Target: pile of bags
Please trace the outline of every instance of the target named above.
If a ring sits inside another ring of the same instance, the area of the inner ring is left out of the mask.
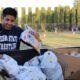
[[[25,62],[24,66],[37,66],[39,69],[40,67],[40,69],[45,75],[47,80],[64,80],[61,66],[60,65],[58,62],[57,58],[53,52],[52,51],[48,51],[46,52],[42,55],[41,56],[37,56],[33,58],[27,62]]]
[[[23,64],[25,65],[18,65],[17,61],[12,58],[9,56],[4,54],[2,58],[0,58],[0,68],[2,71],[2,69],[7,71],[9,75],[10,75],[12,79],[21,80],[64,80],[62,70],[60,64],[59,64],[56,56],[55,53],[52,52],[52,51],[48,51],[46,52],[42,55],[37,56],[28,61]],[[37,39],[36,37],[35,39],[34,32],[30,27],[29,27],[27,27],[25,31],[21,34],[21,38],[24,42],[30,44],[39,54],[40,52],[41,43]]]
[[[33,67],[27,66],[22,66],[18,65],[16,61],[12,58],[9,56],[4,54],[2,59],[0,59],[0,68],[7,71],[8,73],[11,77],[11,78],[15,78],[17,80],[46,80],[46,77],[41,71],[38,67],[34,66]],[[37,75],[37,73],[38,73],[38,74]]]
[[[26,62],[25,62],[23,66],[17,64],[17,63],[14,59],[9,56],[4,54],[2,59],[0,59],[0,68],[7,71],[10,76],[16,78],[16,80],[47,80],[45,79],[50,80],[64,80],[62,70],[60,64],[58,62],[57,58],[53,52],[49,51],[46,52],[42,55],[41,56],[37,56]]]

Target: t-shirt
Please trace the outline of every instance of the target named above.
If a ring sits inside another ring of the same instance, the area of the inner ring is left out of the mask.
[[[23,30],[19,27],[15,25],[10,29],[12,30],[6,30],[3,28],[2,27],[1,23],[0,25],[0,51],[7,50],[12,50],[19,49],[20,45],[20,36]]]

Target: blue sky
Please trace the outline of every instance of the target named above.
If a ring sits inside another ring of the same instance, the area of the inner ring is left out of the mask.
[[[50,8],[55,9],[53,8],[60,5],[64,6],[69,5],[71,8],[73,6],[74,0],[0,0],[0,7],[20,7],[18,8],[23,7],[27,7],[25,8],[29,7],[33,7],[32,8],[33,13],[35,11],[35,7],[39,7],[39,8],[43,7],[47,8],[48,7],[52,7]]]

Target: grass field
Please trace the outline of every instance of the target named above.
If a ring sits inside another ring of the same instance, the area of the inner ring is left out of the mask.
[[[80,32],[74,32],[76,33],[68,32],[46,32],[46,37],[44,39],[43,34],[42,32],[40,35],[41,39],[44,45],[46,45],[54,47],[59,47],[72,46],[80,46]]]
[[[58,33],[52,32],[46,32],[46,36],[44,39],[43,34],[44,33],[40,33],[40,36],[43,43],[45,45],[53,47],[67,47],[70,46],[68,47],[76,46],[80,46],[80,32],[75,33],[69,32],[56,32]],[[21,49],[32,48],[23,44],[21,44],[21,48],[19,49]],[[44,49],[46,46],[43,46]],[[48,46],[48,48],[49,48],[49,47]]]

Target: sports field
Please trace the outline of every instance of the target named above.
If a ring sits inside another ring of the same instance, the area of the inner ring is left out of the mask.
[[[44,45],[46,45],[54,47],[60,47],[73,46],[80,46],[80,32],[73,32],[75,33],[69,32],[46,32],[46,35],[44,39],[43,34],[42,32],[40,35],[41,39]]]
[[[40,37],[42,41],[43,45],[46,45],[44,46],[42,47],[44,48],[48,46],[55,47],[69,47],[76,46],[80,46],[80,32],[75,33],[69,32],[46,32],[46,36],[44,39],[43,34],[44,33],[40,33]],[[23,44],[21,44],[21,48],[19,49],[21,49],[32,48]],[[49,48],[50,47],[48,47],[48,48]]]

